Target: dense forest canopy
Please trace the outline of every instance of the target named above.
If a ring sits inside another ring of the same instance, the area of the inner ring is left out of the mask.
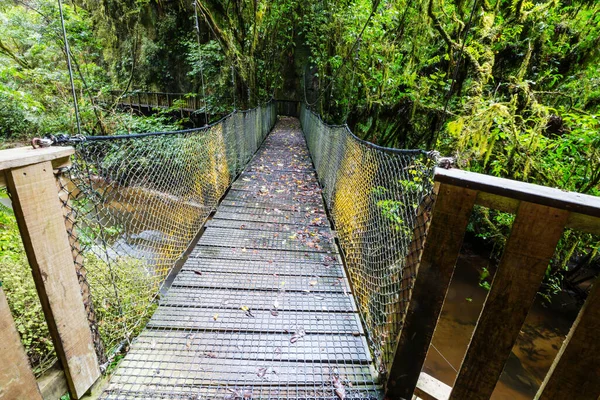
[[[325,0],[310,2],[294,0],[212,0],[195,2],[147,0],[74,0],[63,5],[83,131],[89,135],[174,129],[194,123],[166,110],[143,116],[118,107],[104,96],[111,91],[166,91],[198,94],[213,121],[233,110],[251,107],[272,97],[306,102],[330,122],[347,123],[357,135],[382,146],[431,149],[456,157],[461,168],[600,196],[600,3],[593,0]],[[4,0],[0,6],[0,129],[8,145],[35,136],[77,133],[57,0]],[[573,234],[562,246],[556,265],[560,269],[577,254],[588,261],[597,256],[598,242],[592,237]],[[503,242],[512,221],[507,215],[482,211],[479,215],[482,236]]]

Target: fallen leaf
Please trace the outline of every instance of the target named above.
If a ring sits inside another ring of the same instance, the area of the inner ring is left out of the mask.
[[[217,314],[214,314],[213,316],[213,320],[216,321],[217,321],[217,320],[219,316],[218,312]]]
[[[317,285],[318,281],[317,280],[313,280],[308,283],[312,286],[313,286]]]
[[[295,343],[301,338],[305,336],[305,332],[304,329],[300,328],[293,334],[290,340],[291,343]]]
[[[267,368],[263,367],[260,367],[257,372],[257,376],[260,378],[264,377],[267,371]]]
[[[197,270],[193,270],[194,273],[198,275],[202,275],[202,272]]]
[[[206,352],[203,354],[207,357],[211,358],[215,358],[218,356],[215,353],[211,352]]]
[[[346,393],[345,388],[343,384],[338,377],[334,376],[332,379],[333,384],[335,393],[340,400],[344,400],[346,397]]]
[[[274,309],[270,311],[272,316],[278,316],[279,314],[280,313],[276,310]]]
[[[189,334],[188,336],[187,334],[186,348],[189,349],[190,349],[193,341],[195,337],[195,335],[193,334]]]

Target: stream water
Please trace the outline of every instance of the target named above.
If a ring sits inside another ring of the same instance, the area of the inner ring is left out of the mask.
[[[572,299],[565,295],[556,297],[550,305],[544,303],[539,295],[528,316],[493,394],[492,400],[521,400],[532,399],[550,367],[578,312],[578,308]],[[483,267],[489,268],[489,260],[486,254],[473,250],[472,246],[465,245],[461,253],[438,325],[424,367],[425,372],[451,386],[456,376],[456,372],[459,368],[487,294],[487,290],[479,286],[479,273]]]

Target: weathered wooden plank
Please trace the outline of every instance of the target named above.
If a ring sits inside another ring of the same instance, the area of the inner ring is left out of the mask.
[[[79,398],[87,391],[100,375],[97,359],[85,311],[58,195],[51,162],[47,161],[42,163],[13,169],[8,173],[8,184],[13,200],[15,214],[23,240],[29,262],[32,267],[35,282],[58,356],[64,368],[72,398]]]
[[[596,217],[600,217],[600,197],[565,191],[558,189],[485,175],[462,170],[437,168],[435,172],[435,181],[497,195],[508,198],[542,205]]]
[[[419,399],[424,400],[446,400],[449,398],[452,388],[444,383],[433,377],[424,372],[421,372],[417,385],[415,392]]]
[[[314,311],[351,312],[356,311],[350,294],[338,293],[324,293],[312,291],[308,292],[276,291],[242,290],[233,290],[222,288],[192,288],[173,286],[169,290],[166,296],[160,300],[160,305],[187,307],[213,307],[239,309],[241,305],[245,305],[253,309],[287,311]]]
[[[0,284],[0,353],[2,356],[2,363],[0,363],[0,398],[10,400],[30,400],[42,399],[42,396],[31,368],[14,321],[4,292]]]
[[[343,278],[331,277],[321,277],[270,275],[254,274],[238,274],[211,272],[203,272],[199,274],[193,270],[188,269],[185,265],[184,268],[178,275],[173,283],[173,286],[179,286],[203,288],[239,289],[254,290],[259,290],[309,292],[326,292],[349,293],[349,287],[346,283]]]
[[[596,279],[594,286],[591,290],[585,304],[581,310],[535,398],[537,400],[571,399],[586,400],[597,400],[600,396],[600,340],[599,336],[600,328],[600,279]]]
[[[225,359],[252,360],[266,360],[294,362],[313,362],[334,361],[357,364],[365,364],[371,362],[371,356],[366,349],[364,336],[342,335],[308,335],[294,343],[290,343],[290,336],[286,334],[229,332],[171,331],[145,330],[136,340],[132,347],[131,352],[142,355],[152,352],[161,354],[178,355],[181,362],[189,362],[193,365],[193,359],[203,358],[207,356]],[[341,350],[338,352],[330,352],[333,347]]]
[[[263,274],[270,274],[304,276],[328,276],[341,277],[345,276],[342,265],[338,262],[337,258],[332,257],[326,262],[274,262],[270,262],[251,260],[235,260],[204,258],[189,258],[185,264],[186,268],[202,272],[206,271],[213,272],[244,273],[254,273],[258,271]]]
[[[398,339],[397,347],[390,371],[386,389],[388,397],[396,399],[402,398],[409,399],[414,392],[443,304],[464,237],[465,231],[476,199],[477,191],[448,185],[440,185],[439,192],[436,200],[415,283],[403,327]]]
[[[119,373],[113,377],[112,382],[117,383],[121,382],[125,383],[133,381],[138,384],[163,385],[167,384],[176,386],[222,384],[230,386],[239,385],[284,385],[289,386],[319,384],[325,383],[330,384],[335,370],[353,384],[365,384],[373,381],[373,376],[369,366],[357,364],[333,363],[292,363],[272,361],[260,361],[227,359],[215,358],[207,356],[186,362],[177,355],[154,353],[141,353],[131,352],[119,366]],[[203,359],[209,359],[210,365],[202,363]],[[261,368],[267,369],[263,375]]]
[[[489,399],[501,374],[541,283],[542,279],[564,229],[568,216],[568,211],[553,208],[522,201],[520,205],[496,274],[457,377],[450,399]]]
[[[485,207],[511,213],[516,213],[519,205],[519,200],[489,193],[479,192],[478,194],[476,203]],[[583,214],[571,212],[566,223],[566,228],[598,235],[600,235],[600,218]]]
[[[35,149],[31,147],[20,147],[15,149],[0,150],[0,171],[5,171],[10,169],[48,161],[52,161],[67,158],[74,154],[74,148],[70,147],[55,147],[39,148]],[[62,161],[57,162],[62,163]]]
[[[251,317],[246,311],[242,310],[240,304],[240,309],[236,310],[213,308],[185,308],[161,306],[157,309],[147,326],[153,328],[168,328],[191,329],[219,331],[236,331],[259,332],[288,333],[290,337],[299,329],[303,328],[308,333],[362,334],[363,330],[356,313],[307,312],[281,312],[275,316],[269,311],[261,310],[251,310]]]

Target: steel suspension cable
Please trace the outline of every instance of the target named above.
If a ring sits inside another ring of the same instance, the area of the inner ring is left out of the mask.
[[[207,110],[207,103],[206,98],[204,77],[203,70],[203,63],[201,51],[201,44],[199,24],[198,18],[197,7],[197,1],[199,0],[194,0],[193,5],[194,5],[195,23],[196,32],[198,47],[198,53],[199,59],[201,80],[203,101],[204,102],[204,106],[205,124],[208,126],[209,122]]]
[[[64,42],[66,59],[69,73],[71,89],[72,93],[74,108],[76,118],[77,128],[78,135],[81,135],[81,125],[78,104],[76,91],[74,83],[73,73],[70,54],[71,54],[66,31],[63,10],[62,5],[62,1],[58,0],[59,11],[61,22],[63,36]]]
[[[331,86],[339,74],[344,68],[354,49],[362,38],[362,36],[370,22],[372,18],[376,12],[379,5],[380,1],[376,1],[372,8],[372,10],[367,20],[363,26],[359,34],[344,59],[341,66],[338,68],[332,77],[328,85],[322,90],[313,103],[306,103],[311,107],[315,105],[319,101],[322,96]]]
[[[450,86],[446,95],[442,118],[441,122],[439,126],[436,130],[434,139],[432,144],[435,146],[435,141],[437,141],[437,137],[440,131],[443,127],[445,123],[447,115],[447,111],[449,104],[449,102],[452,97],[454,86],[456,82],[458,75],[459,68],[463,58],[464,50],[467,38],[468,33],[471,27],[473,17],[478,4],[478,0],[474,0],[473,6],[466,26],[461,45],[459,56],[453,74]]]

